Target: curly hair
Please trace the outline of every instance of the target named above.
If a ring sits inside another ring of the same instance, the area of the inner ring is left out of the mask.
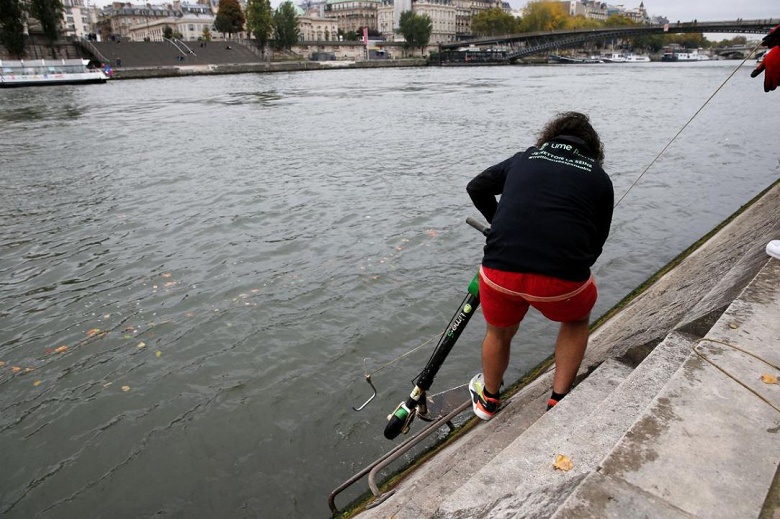
[[[604,147],[597,133],[590,123],[588,116],[578,112],[563,112],[547,123],[538,135],[536,146],[538,147],[556,137],[562,135],[568,135],[580,138],[584,141],[589,151],[589,155],[596,159],[598,163],[602,163],[604,159]]]

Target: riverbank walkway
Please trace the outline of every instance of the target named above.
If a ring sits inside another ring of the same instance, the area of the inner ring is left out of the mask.
[[[705,241],[694,246],[594,331],[576,388],[556,407],[544,412],[552,381],[550,369],[508,398],[499,413],[489,423],[471,419],[453,441],[405,473],[393,488],[384,488],[376,506],[352,514],[362,519],[485,518],[745,518],[776,519],[780,516],[780,387],[775,380],[780,374],[780,260],[766,254],[767,242],[780,238],[780,182],[776,184]]]

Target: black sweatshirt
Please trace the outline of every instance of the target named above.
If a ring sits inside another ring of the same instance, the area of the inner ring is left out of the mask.
[[[558,136],[539,148],[533,147],[485,170],[469,182],[467,191],[476,207],[492,225],[484,251],[483,266],[505,271],[537,273],[573,281],[585,281],[590,275],[590,268],[601,253],[609,232],[613,210],[614,194],[611,180],[591,154],[582,140],[571,136]],[[495,199],[500,194],[500,203]]]

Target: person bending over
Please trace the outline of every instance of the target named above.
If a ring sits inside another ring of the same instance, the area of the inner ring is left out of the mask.
[[[560,113],[543,128],[534,146],[486,169],[467,184],[467,191],[474,205],[491,225],[479,274],[479,291],[487,330],[482,346],[482,373],[475,375],[469,385],[475,414],[483,420],[491,419],[500,405],[499,391],[510,356],[510,343],[530,306],[534,307],[550,320],[561,323],[555,349],[555,371],[552,395],[548,402],[548,410],[569,392],[583,358],[589,335],[589,316],[597,298],[597,288],[590,269],[601,253],[610,229],[614,199],[612,182],[601,166],[604,158],[603,145],[587,116],[577,112]]]

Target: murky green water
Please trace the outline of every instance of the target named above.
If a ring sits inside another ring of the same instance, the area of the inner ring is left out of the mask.
[[[442,331],[481,259],[481,236],[463,222],[476,214],[464,189],[473,174],[529,145],[540,126],[558,110],[588,111],[607,146],[607,167],[619,198],[735,67],[736,61],[687,65],[676,64],[365,70],[114,82],[102,86],[0,90],[0,414],[0,514],[4,517],[327,517],[327,494],[393,445],[382,437],[386,415],[405,397],[431,350],[425,348],[373,376],[380,396],[360,414],[350,410],[370,394],[363,378],[363,358],[372,371]],[[616,210],[611,240],[595,269],[601,293],[597,316],[779,176],[780,154],[774,144],[779,95],[766,95],[744,66],[651,168]],[[440,372],[433,391],[464,383],[479,369],[479,342],[485,326],[477,316]],[[532,315],[519,334],[508,377],[514,380],[550,353],[554,330]],[[363,481],[336,501],[341,505],[368,488]]]

